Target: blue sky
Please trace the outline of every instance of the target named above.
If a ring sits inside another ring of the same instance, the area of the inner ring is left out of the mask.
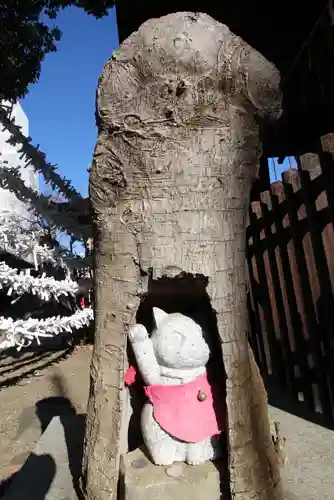
[[[61,174],[72,180],[73,184],[83,195],[87,195],[88,181],[87,168],[91,160],[97,133],[95,123],[95,94],[98,78],[103,66],[118,45],[118,37],[115,12],[114,8],[107,17],[99,20],[87,15],[80,8],[66,8],[53,23],[59,26],[63,34],[58,46],[57,52],[49,54],[43,63],[40,80],[30,87],[30,91],[21,103],[29,121],[29,133],[34,145],[39,144],[41,149],[46,153],[49,161],[58,165]]]
[[[118,37],[115,10],[111,10],[108,17],[98,20],[86,14],[80,9],[68,8],[62,11],[55,22],[60,28],[63,34],[56,53],[49,54],[43,63],[40,80],[30,87],[30,91],[22,103],[23,108],[29,119],[30,134],[34,144],[39,144],[51,162],[57,164],[61,174],[72,180],[75,187],[86,197],[88,189],[88,175],[87,168],[91,160],[96,138],[95,113],[95,94],[98,78],[103,66],[118,45]],[[275,161],[270,161],[270,173],[271,181],[279,180],[282,172],[291,166],[295,166],[295,161],[286,159],[282,166]]]
[[[273,182],[278,180],[279,181],[281,180],[281,176],[284,171],[290,168],[297,168],[297,165],[294,157],[289,157],[291,158],[286,158],[282,164],[278,164],[277,158],[273,158],[269,159],[269,165],[270,181]]]

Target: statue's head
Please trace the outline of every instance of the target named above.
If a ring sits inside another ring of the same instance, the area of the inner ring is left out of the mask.
[[[190,318],[179,313],[168,314],[159,308],[153,308],[153,312],[156,325],[156,328],[152,335],[152,340],[156,356],[159,364],[164,367],[180,369],[203,367],[207,364],[210,356],[210,350],[204,338],[202,329],[197,323]]]

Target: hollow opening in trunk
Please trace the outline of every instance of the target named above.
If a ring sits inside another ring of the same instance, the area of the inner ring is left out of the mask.
[[[211,351],[211,357],[207,367],[209,381],[212,388],[214,400],[218,398],[226,398],[226,377],[223,362],[220,337],[217,326],[216,313],[212,308],[210,299],[206,290],[209,279],[203,275],[195,275],[187,273],[181,273],[174,277],[163,277],[156,280],[149,276],[147,293],[142,298],[136,316],[136,322],[144,325],[151,334],[155,327],[153,316],[153,307],[157,307],[168,313],[178,312],[191,318],[201,326]],[[143,441],[140,429],[140,421],[141,411],[145,400],[144,392],[134,385],[130,390],[132,413],[129,425],[128,438],[129,452],[143,445]],[[136,365],[133,353],[130,345],[128,345],[128,356],[130,364]],[[225,434],[223,433],[222,441],[225,441]],[[225,462],[227,465],[227,453]]]

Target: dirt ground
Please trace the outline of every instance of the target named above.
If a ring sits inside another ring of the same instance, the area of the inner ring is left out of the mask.
[[[52,353],[24,351],[19,357],[0,356],[0,499],[5,488],[6,480],[21,468],[27,457],[34,448],[42,432],[55,415],[62,415],[75,412],[78,414],[85,413],[89,388],[89,369],[92,347],[88,345],[74,348],[71,353],[62,349]],[[270,407],[269,411],[271,419],[281,421],[282,432],[287,438],[287,447],[288,463],[283,472],[283,483],[287,489],[286,500],[313,500],[317,498],[324,500],[334,500],[334,432],[285,411]]]
[[[53,353],[24,351],[19,357],[0,356],[0,484],[20,469],[29,454],[34,448],[43,431],[54,416],[69,413],[85,413],[89,388],[89,369],[92,347],[87,345],[74,348],[70,354],[65,350],[59,350]]]

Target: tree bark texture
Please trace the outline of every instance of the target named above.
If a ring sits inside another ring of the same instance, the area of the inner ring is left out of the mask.
[[[91,371],[91,386],[86,434],[84,467],[89,500],[110,500],[116,497],[121,439],[123,370],[126,356],[126,336],[129,324],[133,321],[142,291],[142,277],[151,267],[157,278],[164,275],[168,267],[209,277],[208,293],[216,315],[227,379],[227,398],[230,484],[233,500],[280,500],[281,496],[279,469],[269,428],[266,393],[247,340],[248,321],[246,304],[245,233],[251,183],[258,171],[261,149],[256,116],[278,118],[281,108],[280,77],[274,66],[223,25],[206,15],[189,13],[173,14],[146,22],[126,40],[106,64],[100,78],[97,96],[97,118],[99,131],[90,178],[90,192],[95,222],[96,268],[96,335]]]

